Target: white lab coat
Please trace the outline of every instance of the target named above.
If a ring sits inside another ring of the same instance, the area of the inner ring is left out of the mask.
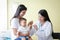
[[[36,25],[39,27],[37,28],[39,28],[35,34],[37,35],[38,39],[39,40],[53,40],[52,35],[52,27],[50,22],[48,21],[47,21],[44,23],[45,24],[41,26],[41,22],[40,25],[38,21]]]

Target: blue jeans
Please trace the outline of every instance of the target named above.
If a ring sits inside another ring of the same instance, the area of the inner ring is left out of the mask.
[[[17,40],[22,40],[22,38],[26,38],[24,39],[28,40],[28,37],[26,36],[19,36],[21,37],[14,39]]]

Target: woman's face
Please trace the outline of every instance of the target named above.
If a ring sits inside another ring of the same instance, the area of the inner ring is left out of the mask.
[[[27,10],[23,10],[22,12],[21,10],[20,17],[23,17],[25,14]]]
[[[38,18],[40,22],[44,22],[44,20],[45,18],[41,15],[39,13]]]

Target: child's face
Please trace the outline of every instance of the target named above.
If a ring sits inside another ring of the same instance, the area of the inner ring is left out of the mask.
[[[20,25],[24,27],[26,26],[26,21],[25,20],[21,20]]]

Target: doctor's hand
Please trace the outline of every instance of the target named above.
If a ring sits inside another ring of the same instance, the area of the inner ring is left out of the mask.
[[[34,24],[33,26],[37,31],[38,29],[38,28],[36,24]]]

